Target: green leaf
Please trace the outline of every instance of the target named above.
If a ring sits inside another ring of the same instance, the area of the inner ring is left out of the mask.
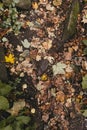
[[[2,128],[6,126],[6,119],[5,119],[1,121],[0,122],[0,128]]]
[[[12,124],[13,121],[14,123],[15,117],[11,116],[9,116],[9,117],[1,121],[0,122],[0,128],[2,128],[6,126],[8,124]]]
[[[22,130],[21,127],[21,126],[20,122],[16,121],[11,125],[13,126],[13,130],[15,130],[16,127],[16,130]]]
[[[64,68],[66,68],[66,64],[59,62],[55,65],[53,65],[52,69],[53,67],[53,75],[60,74],[65,74],[65,72]]]
[[[84,50],[84,54],[87,55],[87,46]]]
[[[23,124],[28,124],[30,120],[30,117],[26,116],[19,116],[15,118],[17,119],[16,120],[21,122]]]
[[[0,129],[2,130],[13,130],[12,126],[10,125],[7,126],[2,128]]]
[[[87,40],[82,40],[83,44],[87,46]]]
[[[9,93],[12,89],[12,87],[10,85],[3,83],[0,81],[0,95],[5,96],[8,94],[9,94]]]
[[[85,112],[82,113],[83,116],[87,117],[87,109],[83,111]]]
[[[82,83],[82,87],[83,89],[87,89],[87,73],[83,78]]]
[[[0,110],[7,110],[9,107],[9,103],[7,99],[8,98],[6,98],[2,96],[0,96]]]
[[[3,3],[1,1],[0,3],[0,9],[4,8],[3,7]]]

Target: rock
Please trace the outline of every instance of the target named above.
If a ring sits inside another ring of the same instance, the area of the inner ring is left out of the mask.
[[[80,5],[79,0],[72,0],[72,4],[69,11],[68,16],[67,16],[64,30],[63,34],[62,41],[65,42],[71,38],[73,37],[71,36],[74,36],[76,32],[76,28],[78,16],[80,9]]]
[[[21,9],[27,10],[30,9],[31,5],[31,0],[16,0],[16,7],[20,8]],[[7,6],[13,2],[13,0],[2,0],[4,5]]]
[[[2,46],[0,44],[0,80],[5,82],[8,81],[8,77],[6,67],[4,61],[5,61],[4,56],[5,58],[4,51],[4,50]]]

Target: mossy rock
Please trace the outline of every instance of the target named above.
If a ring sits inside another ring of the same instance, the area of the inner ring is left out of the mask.
[[[66,19],[65,26],[63,34],[62,41],[65,42],[71,38],[73,37],[71,36],[74,36],[76,32],[77,21],[79,12],[80,12],[80,7],[79,0],[72,0],[72,4],[69,11],[68,15]]]
[[[16,7],[17,7],[21,9],[25,9],[26,10],[30,9],[31,5],[31,0],[17,0],[19,1],[16,0],[16,5],[15,3]],[[9,6],[11,4],[13,4],[11,3],[15,0],[2,0],[4,5],[7,6]]]

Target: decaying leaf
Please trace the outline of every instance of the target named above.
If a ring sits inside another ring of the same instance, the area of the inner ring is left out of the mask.
[[[65,99],[65,96],[63,92],[61,91],[60,91],[56,93],[56,100],[62,103],[64,103]]]
[[[10,113],[12,114],[10,115],[18,115],[18,112],[24,108],[25,106],[25,100],[20,100],[22,99],[19,100],[15,102],[14,103],[12,108],[7,111]]]
[[[53,5],[56,6],[60,6],[62,4],[62,0],[53,0]]]
[[[85,6],[82,12],[83,14],[82,22],[85,24],[87,23],[87,8],[86,10],[87,7]]]
[[[16,50],[19,52],[23,52],[23,47],[19,45],[18,44]]]
[[[66,68],[66,64],[59,62],[57,64],[52,66],[53,71],[53,75],[60,74],[65,74],[65,70],[64,69]]]
[[[42,43],[43,47],[47,50],[49,50],[52,46],[52,40],[47,40],[47,41]]]
[[[33,10],[34,9],[38,9],[38,3],[37,2],[33,2],[32,5]]]
[[[30,46],[30,42],[26,39],[23,40],[25,41],[21,41],[22,45],[26,48],[29,48]]]

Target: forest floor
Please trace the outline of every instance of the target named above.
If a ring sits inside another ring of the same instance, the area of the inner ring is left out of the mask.
[[[87,19],[83,18],[87,7],[84,5],[78,17],[77,30],[75,36],[68,40],[64,45],[63,51],[58,51],[57,47],[60,43],[62,36],[65,23],[66,15],[71,3],[70,0],[67,0],[63,2],[60,0],[60,2],[56,4],[51,3],[53,2],[41,0],[42,1],[38,3],[36,2],[32,4],[32,8],[28,11],[19,11],[18,15],[19,17],[19,21],[22,21],[23,24],[18,34],[16,34],[12,31],[5,31],[0,34],[2,44],[3,44],[5,51],[6,65],[7,70],[8,68],[9,82],[15,89],[9,96],[12,102],[18,102],[20,105],[19,101],[25,101],[25,106],[22,106],[22,109],[26,108],[26,115],[31,116],[34,121],[36,122],[36,126],[38,130],[87,130],[87,124],[86,119],[81,112],[83,108],[86,109],[87,105],[87,95],[86,91],[82,87],[82,82],[83,78],[87,73],[87,58],[85,54],[84,55],[84,50],[85,46],[83,45],[82,41],[87,39],[86,29]],[[18,109],[15,113],[15,109],[12,113],[11,110],[9,110],[11,114],[16,115],[20,113],[20,109]],[[11,60],[9,56],[13,56]]]

